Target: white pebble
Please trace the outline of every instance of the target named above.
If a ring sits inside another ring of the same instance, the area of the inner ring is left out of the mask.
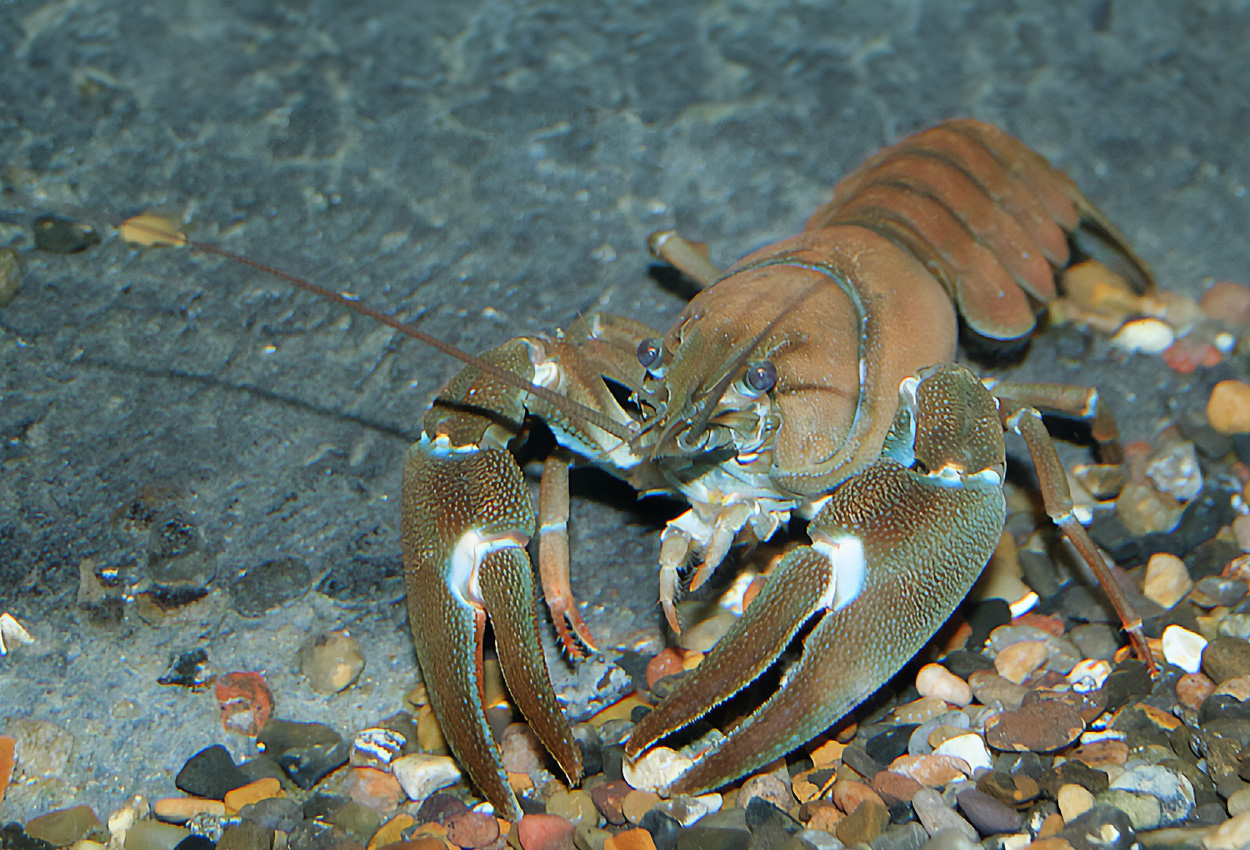
[[[982,768],[992,769],[993,765],[990,753],[982,736],[974,733],[949,738],[934,749],[934,754],[952,756],[962,759],[967,762],[972,771]]]
[[[1075,784],[1065,784],[1059,788],[1056,796],[1061,815],[1065,822],[1070,822],[1093,807],[1095,801],[1093,794],[1082,786]]]
[[[925,665],[917,672],[916,687],[921,696],[937,698],[961,707],[966,706],[972,702],[973,694],[968,683],[954,675],[941,665],[931,663]]]
[[[1083,659],[1067,675],[1067,679],[1075,691],[1082,693],[1092,692],[1100,689],[1111,672],[1111,666],[1108,661],[1099,659]]]
[[[1149,558],[1144,582],[1143,593],[1147,598],[1168,610],[1178,603],[1194,586],[1183,561],[1174,555],[1163,553],[1155,553]]]
[[[1168,625],[1162,634],[1162,647],[1165,660],[1188,673],[1200,673],[1203,652],[1208,642],[1202,636],[1177,625]]]
[[[1159,319],[1144,318],[1125,323],[1110,341],[1113,345],[1130,352],[1140,352],[1148,354],[1161,354],[1175,342],[1175,333],[1168,325]]]
[[[452,758],[418,753],[396,759],[391,766],[391,770],[410,800],[417,801],[423,800],[437,790],[448,786],[460,780],[461,772]]]
[[[665,792],[670,784],[693,765],[693,760],[667,747],[655,747],[634,761],[627,760],[623,766],[623,778],[630,787],[644,791]]]

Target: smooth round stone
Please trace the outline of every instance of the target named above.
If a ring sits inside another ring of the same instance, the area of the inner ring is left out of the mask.
[[[1116,789],[1112,789],[1099,795],[1096,801],[1101,805],[1109,805],[1127,814],[1134,829],[1139,831],[1152,830],[1162,825],[1163,821],[1162,806],[1160,801],[1150,796]]]
[[[797,802],[788,784],[775,774],[758,774],[748,779],[739,790],[736,798],[738,806],[745,809],[749,804],[750,800],[757,797],[765,800],[786,811]]]
[[[1167,626],[1164,630],[1161,643],[1165,660],[1169,663],[1188,673],[1198,673],[1202,667],[1202,661],[1207,642],[1202,636],[1176,624]]]
[[[632,762],[626,761],[622,767],[623,778],[633,788],[638,790],[655,791],[666,788],[680,775],[690,768],[694,762],[689,758],[667,747],[655,747],[637,760]]]
[[[1246,787],[1235,792],[1227,798],[1227,808],[1229,816],[1234,816],[1245,813],[1250,812],[1250,787]]]
[[[491,844],[499,838],[500,834],[499,822],[496,818],[479,812],[468,811],[450,820],[447,824],[447,840],[458,847],[468,850],[475,850]]]
[[[25,831],[30,837],[46,841],[56,847],[66,847],[72,844],[92,830],[100,826],[100,822],[91,807],[86,805],[81,805],[50,812],[32,819],[25,826]]]
[[[987,706],[999,705],[1003,708],[1010,711],[1018,710],[1028,692],[1027,688],[1006,679],[991,671],[979,671],[970,676],[969,683],[978,702]]]
[[[1207,576],[1197,582],[1191,594],[1191,602],[1203,608],[1214,608],[1218,606],[1230,607],[1235,605],[1246,595],[1246,584],[1242,581],[1222,578],[1215,576]]]
[[[175,779],[175,784],[178,789],[190,795],[215,800],[223,800],[226,793],[249,783],[248,778],[240,771],[224,746],[214,745],[198,752],[185,762]]]
[[[1220,637],[1208,645],[1202,655],[1202,669],[1217,685],[1233,678],[1250,675],[1250,642],[1238,638]]]
[[[245,820],[226,827],[217,845],[218,850],[270,850],[273,844],[274,830],[264,827],[257,823]]]
[[[974,827],[947,805],[939,793],[931,788],[922,788],[912,797],[912,806],[920,822],[931,837],[944,830],[954,829],[970,841],[975,842],[979,837]]]
[[[300,671],[307,678],[310,687],[315,693],[328,694],[341,692],[354,683],[364,669],[365,662],[359,641],[345,632],[339,631],[315,636],[302,645],[297,656]]]
[[[573,790],[559,789],[548,797],[546,801],[546,813],[562,817],[576,825],[586,824],[593,827],[599,824],[599,814],[589,793],[583,790],[577,789]]]
[[[418,753],[399,758],[392,765],[392,771],[410,800],[423,800],[431,795],[435,791],[455,783],[461,778],[461,773],[455,761],[448,757],[423,754]]]
[[[1018,832],[1023,823],[1023,815],[990,796],[974,788],[969,788],[957,794],[958,808],[981,835],[989,835]]]
[[[126,832],[123,846],[124,850],[171,850],[191,834],[186,828],[169,824],[165,824],[152,820],[144,820],[136,824]]]
[[[1040,667],[1046,662],[1048,655],[1047,644],[1042,640],[1021,640],[1004,647],[995,658],[995,669],[1001,677],[1018,685],[1022,684]]]
[[[1215,430],[1223,434],[1244,433],[1250,431],[1250,385],[1238,380],[1223,380],[1216,384],[1209,397],[1206,409],[1208,421]]]
[[[967,682],[954,675],[942,665],[931,663],[925,665],[918,671],[916,679],[916,689],[923,697],[933,697],[958,706],[966,706],[972,701],[973,693]]]
[[[565,819],[545,814],[531,814],[523,816],[516,829],[517,838],[523,850],[571,850],[573,842],[574,825]]]
[[[1250,813],[1243,813],[1235,816],[1219,826],[1203,839],[1203,850],[1244,850],[1250,846]]]
[[[1163,608],[1170,609],[1180,601],[1194,586],[1183,561],[1174,555],[1166,553],[1155,553],[1148,561],[1142,594]]]

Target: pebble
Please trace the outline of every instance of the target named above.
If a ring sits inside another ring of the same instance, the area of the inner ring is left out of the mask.
[[[86,835],[89,831],[100,827],[100,822],[91,807],[85,804],[46,813],[28,821],[24,828],[26,834],[33,838],[48,842],[55,847],[67,847]]]
[[[1211,695],[1230,695],[1243,703],[1250,699],[1250,676],[1236,676],[1218,684]]]
[[[182,827],[169,824],[164,824],[154,820],[145,820],[137,823],[125,832],[125,836],[122,846],[124,850],[172,850],[184,839],[191,835],[190,831]]]
[[[883,770],[877,773],[872,780],[872,786],[882,797],[887,804],[893,805],[894,801],[910,803],[915,794],[922,786],[913,778],[890,771]]]
[[[74,736],[67,730],[51,722],[21,718],[9,720],[4,730],[6,735],[14,740],[16,769],[28,778],[48,778],[62,776],[69,761],[74,745]]]
[[[274,831],[251,821],[243,820],[225,827],[217,845],[217,850],[270,850],[273,844]]]
[[[532,774],[543,769],[546,762],[546,751],[538,737],[527,723],[511,723],[504,729],[500,739],[503,767],[510,773]]]
[[[445,824],[454,817],[469,810],[464,802],[451,794],[443,793],[435,793],[426,797],[419,806],[416,816],[416,821],[420,823],[434,823]]]
[[[1025,640],[1010,644],[1001,650],[995,658],[995,669],[1001,677],[1015,684],[1022,684],[1046,661],[1049,653],[1045,642]]]
[[[292,831],[304,818],[304,811],[292,800],[285,797],[271,797],[243,806],[237,814],[245,820],[256,823],[269,830]],[[326,814],[326,821],[340,823],[342,813],[348,810],[357,810],[361,808],[357,805],[342,802],[342,798],[331,798],[319,797],[319,799],[333,799],[338,808]],[[367,832],[375,831],[380,819],[371,812]],[[313,816],[310,809],[309,817]]]
[[[758,797],[774,805],[783,810],[787,810],[794,805],[797,800],[788,783],[775,774],[758,774],[749,778],[739,790],[736,798],[737,806],[744,809],[748,806],[751,799]]]
[[[1110,785],[1111,790],[1124,790],[1156,800],[1161,806],[1161,820],[1156,826],[1174,826],[1182,824],[1195,804],[1195,790],[1189,779],[1182,775],[1159,765],[1143,765],[1127,771],[1114,779]]]
[[[410,800],[417,801],[424,800],[435,791],[453,784],[461,779],[461,773],[455,761],[450,757],[417,753],[396,759],[392,766],[393,773]]]
[[[1177,681],[1175,688],[1177,698],[1182,705],[1196,712],[1201,705],[1215,690],[1215,685],[1210,678],[1201,673],[1182,675]]]
[[[1198,673],[1202,666],[1203,652],[1207,645],[1206,639],[1194,632],[1176,624],[1165,627],[1162,637],[1162,648],[1164,659],[1169,663],[1188,673]]]
[[[545,807],[546,813],[564,818],[572,822],[575,826],[585,824],[593,827],[598,825],[600,816],[590,794],[583,789],[569,790],[562,788],[547,797]]]
[[[589,792],[595,807],[608,823],[619,826],[623,825],[626,821],[623,811],[623,803],[625,798],[632,790],[627,783],[622,780],[616,780],[592,787]]]
[[[262,729],[257,739],[258,748],[276,761],[296,785],[306,790],[311,788],[326,775],[347,763],[350,747],[336,731],[323,724],[273,720]]]
[[[1048,701],[1044,707],[1036,703],[1027,705],[1016,711],[1003,712],[997,716],[999,721],[985,730],[986,743],[994,749],[1002,751],[1014,751],[1051,752],[1062,748],[1076,740],[1084,730],[1084,722],[1076,708],[1063,702]]]
[[[1250,784],[1236,791],[1227,798],[1227,810],[1230,816],[1235,816],[1244,813],[1250,812]]]
[[[693,797],[681,796],[662,802],[638,822],[642,826],[648,828],[649,819],[658,812],[664,814],[666,818],[673,821],[680,827],[689,827],[703,818],[722,810],[725,800],[720,793],[710,793]]]
[[[894,711],[894,718],[897,724],[904,725],[922,723],[949,710],[949,706],[942,700],[929,697],[924,697],[897,707]]]
[[[1216,576],[1206,576],[1197,582],[1190,596],[1191,601],[1197,606],[1208,609],[1220,606],[1229,607],[1236,605],[1246,595],[1247,587],[1243,581],[1223,578]]]
[[[954,675],[940,664],[931,663],[925,665],[918,671],[916,679],[916,690],[924,697],[931,697],[962,707],[971,703],[973,696],[972,691],[968,683]]]
[[[832,801],[843,813],[850,814],[865,802],[872,802],[882,806],[886,805],[880,794],[870,786],[864,783],[849,779],[839,779],[832,787],[831,797]]]
[[[962,759],[947,755],[930,754],[918,756],[901,756],[889,765],[889,770],[913,778],[923,786],[938,787],[969,776],[972,768]]]
[[[198,752],[186,761],[175,778],[175,786],[186,794],[218,801],[223,800],[226,793],[247,784],[249,780],[237,766],[224,746],[214,745]]]
[[[1203,839],[1202,846],[1203,850],[1244,850],[1250,846],[1250,813],[1242,813],[1230,819],[1217,827]]]
[[[530,814],[523,817],[516,827],[517,838],[523,850],[574,850],[573,837],[574,825],[565,819],[545,814]]]
[[[1073,689],[1079,692],[1087,692],[1100,690],[1113,669],[1110,662],[1106,660],[1086,658],[1077,663],[1067,674],[1067,681],[1072,685]]]
[[[470,850],[485,847],[495,842],[500,836],[500,824],[496,818],[476,811],[467,811],[447,821],[447,839],[456,846]]]
[[[867,844],[876,840],[882,833],[890,821],[889,811],[883,804],[872,800],[865,800],[838,823],[835,832],[837,839],[848,846]]]
[[[644,816],[661,802],[660,796],[653,791],[630,790],[622,802],[621,809],[626,821],[635,825],[639,824]]]
[[[999,706],[1010,711],[1018,710],[1021,706],[1024,698],[1028,693],[1028,689],[987,670],[973,673],[969,678],[969,683],[977,701],[986,706]]]
[[[13,737],[6,735],[0,735],[0,804],[3,801],[16,764],[16,741]]]
[[[1250,385],[1238,380],[1224,380],[1216,384],[1211,393],[1206,408],[1207,417],[1211,426],[1222,434],[1250,433]]]
[[[1133,829],[1139,831],[1154,830],[1163,824],[1162,806],[1160,801],[1150,796],[1117,789],[1113,789],[1099,795],[1097,800],[1100,805],[1113,807],[1128,816]]]
[[[193,797],[169,797],[157,799],[153,804],[153,813],[160,820],[171,823],[182,824],[200,815],[207,815],[215,817],[224,817],[226,813],[225,803],[219,800]]]
[[[748,850],[752,845],[752,833],[744,828],[735,828],[696,826],[679,836],[677,850]]]
[[[1159,319],[1147,317],[1126,322],[1112,337],[1111,344],[1127,352],[1138,352],[1155,355],[1163,353],[1174,343],[1176,336],[1171,327]]]
[[[1171,609],[1192,589],[1193,583],[1184,562],[1174,555],[1166,553],[1156,553],[1148,560],[1142,595],[1166,609]]]
[[[231,790],[224,795],[224,805],[229,812],[238,812],[245,806],[262,800],[284,795],[281,784],[276,778],[263,778]]]
[[[656,850],[656,846],[650,833],[645,829],[638,828],[618,833],[610,837],[605,841],[604,850]]]
[[[1018,832],[1023,824],[1023,817],[1020,813],[987,794],[975,788],[969,788],[957,794],[958,807],[965,817],[977,830],[979,834],[988,835]]]
[[[407,800],[407,796],[397,779],[391,772],[377,768],[365,767],[352,767],[342,789],[353,802],[378,812],[391,813],[402,803]]]
[[[683,672],[683,661],[681,652],[675,648],[667,647],[648,661],[645,672],[646,681],[648,690],[652,690],[657,682],[664,678]]]
[[[993,765],[991,757],[983,737],[979,734],[968,733],[955,736],[944,741],[935,748],[934,754],[940,756],[949,756],[954,757],[966,763],[973,772],[979,769],[991,769]]]
[[[352,685],[363,671],[365,664],[359,641],[344,631],[336,631],[311,638],[300,647],[297,656],[299,670],[307,679],[310,687],[316,694],[331,694],[343,691]]]
[[[1218,686],[1229,680],[1250,675],[1250,642],[1239,638],[1229,637],[1219,637],[1208,645],[1202,653],[1201,664],[1202,669]]]
[[[692,759],[666,747],[655,747],[634,761],[626,761],[623,765],[623,778],[633,788],[640,790],[657,791],[665,789],[680,775],[686,771],[693,763]]]
[[[217,677],[215,684],[215,695],[218,702],[222,727],[226,731],[255,738],[267,724],[272,716],[274,701],[272,693],[266,684],[262,675],[256,672],[230,672]]]
[[[945,830],[952,829],[974,843],[979,837],[974,827],[945,803],[940,794],[931,788],[923,788],[913,797],[912,805],[917,817],[931,837]]]
[[[1070,783],[1060,786],[1056,798],[1061,815],[1066,822],[1071,822],[1094,806],[1095,797],[1089,790],[1078,784]]]

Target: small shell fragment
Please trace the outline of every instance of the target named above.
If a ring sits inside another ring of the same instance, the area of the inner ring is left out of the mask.
[[[8,642],[13,642],[28,645],[34,644],[35,640],[23,626],[9,613],[0,614],[0,656],[6,655],[8,651]]]
[[[174,222],[167,218],[149,213],[144,213],[126,220],[118,228],[118,233],[125,242],[142,246],[184,246],[188,244],[187,236],[177,228]]]

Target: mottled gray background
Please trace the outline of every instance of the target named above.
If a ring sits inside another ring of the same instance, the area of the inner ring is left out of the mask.
[[[647,275],[646,234],[666,226],[708,241],[719,263],[798,229],[841,174],[880,146],[950,115],[996,121],[1066,169],[1121,226],[1169,287],[1196,293],[1207,276],[1249,281],[1250,5],[1238,2],[639,2],[231,2],[157,3],[21,0],[0,6],[0,243],[18,247],[29,267],[15,300],[1,311],[0,610],[11,610],[39,640],[0,659],[0,716],[46,718],[74,731],[76,752],[62,776],[12,791],[0,814],[6,820],[77,800],[115,808],[129,792],[171,792],[171,775],[196,748],[224,739],[211,695],[154,685],[173,653],[206,646],[215,669],[265,669],[285,717],[328,722],[345,732],[394,711],[416,676],[398,584],[397,502],[401,457],[431,396],[456,368],[442,356],[234,265],[173,250],[134,252],[115,240],[71,257],[30,253],[30,215],[78,206],[123,215],[154,207],[188,220],[194,234],[361,295],[474,352],[601,307],[664,326],[683,301]],[[82,561],[142,580],[146,541],[115,520],[148,486],[196,525],[218,571],[209,602],[154,628],[128,609],[120,627],[96,628],[74,606]],[[655,519],[615,498],[574,504],[575,584],[606,643],[655,643]],[[1097,380],[1117,401],[1131,436],[1151,436],[1190,386],[1147,357],[1098,366],[1034,365],[1056,379]],[[336,600],[314,593],[262,621],[231,614],[226,585],[240,571],[281,555],[352,580]],[[293,671],[294,650],[309,630],[346,627],[365,640],[369,666],[361,686],[333,698],[315,697]],[[226,742],[241,757],[250,744],[235,737]]]

